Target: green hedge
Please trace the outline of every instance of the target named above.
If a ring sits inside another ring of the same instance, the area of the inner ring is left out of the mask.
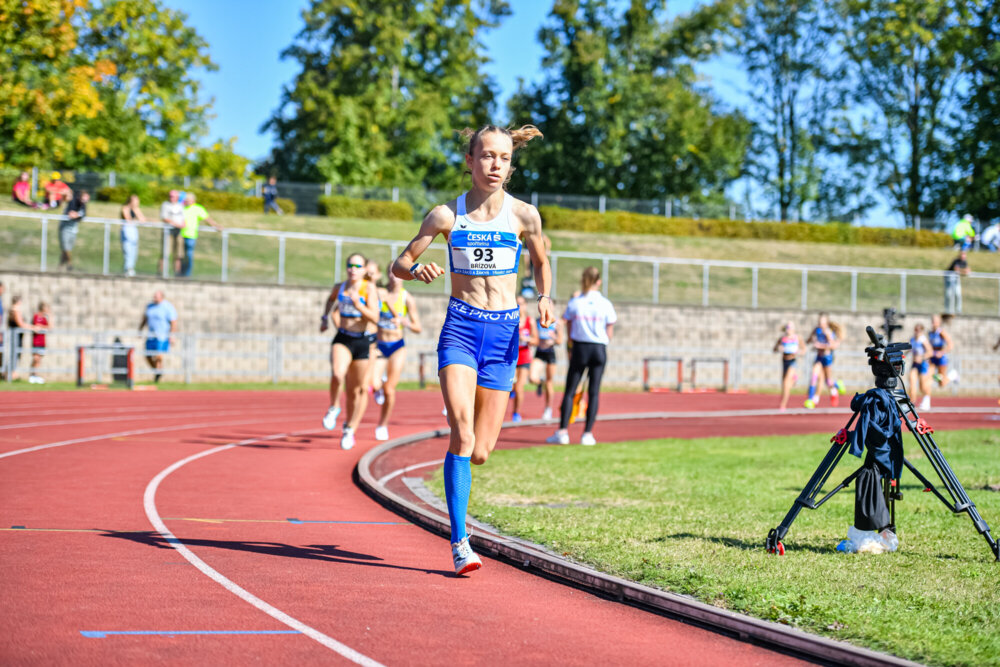
[[[198,203],[210,210],[217,210],[247,212],[263,212],[263,198],[227,192],[192,190],[187,190],[195,195]],[[168,199],[168,194],[171,189],[180,189],[167,186],[149,186],[143,192],[129,186],[110,186],[98,189],[96,196],[97,200],[116,202],[124,204],[128,197],[134,193],[139,195],[144,206],[153,205],[157,206]],[[284,213],[294,214],[296,210],[295,204],[292,200],[278,197],[277,201]]]
[[[595,211],[580,211],[551,206],[543,206],[539,209],[545,229],[611,233],[656,234],[674,236],[733,238],[888,246],[944,247],[952,243],[947,233],[876,227],[855,227],[842,223],[814,224],[804,223],[753,222],[713,219],[667,218],[659,216],[618,211],[601,214]]]
[[[332,217],[406,221],[413,221],[413,209],[409,203],[369,199],[356,199],[338,195],[321,196],[318,200],[318,209],[320,214]]]

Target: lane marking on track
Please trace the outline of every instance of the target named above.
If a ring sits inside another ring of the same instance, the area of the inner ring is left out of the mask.
[[[393,522],[371,521],[357,521],[335,520],[302,520],[295,518],[288,518],[287,522],[294,524],[336,524],[365,525],[413,525],[408,522]]]
[[[337,524],[360,525],[412,525],[407,522],[395,522],[352,520],[302,520],[297,518],[275,519],[250,519],[216,518],[178,517],[163,517],[164,521],[183,521],[209,523],[275,523],[299,525],[306,524]]]
[[[87,442],[118,438],[126,436],[189,430],[200,428],[230,426],[239,426],[249,424],[272,423],[280,419],[276,416],[267,419],[201,423],[169,426],[101,434],[40,445],[13,451],[0,453],[0,459],[31,452],[52,448]],[[302,433],[308,433],[313,431],[303,431]]]
[[[235,408],[227,410],[192,411],[182,410],[176,413],[157,409],[149,414],[141,415],[141,419],[146,420],[176,419],[180,417],[198,417],[212,415],[220,416],[225,415],[246,414],[246,408]],[[69,425],[115,421],[124,421],[122,416],[108,416],[83,419],[76,419],[10,424],[0,426],[0,430],[7,430],[27,428]],[[253,412],[257,413],[273,411],[282,414],[287,412],[289,408],[272,408],[256,407]]]
[[[396,470],[384,476],[378,480],[378,484],[383,485],[400,475],[420,468],[429,467],[435,465],[443,465],[443,458],[440,459],[414,464]]]
[[[108,631],[80,630],[81,635],[88,638],[105,638],[111,635],[140,635],[145,636],[149,635],[170,637],[190,635],[298,635],[303,634],[296,630],[213,630],[176,631]]]
[[[257,438],[252,438],[206,450],[180,460],[164,469],[151,480],[145,490],[143,498],[144,510],[150,522],[166,541],[201,572],[233,594],[287,626],[300,632],[356,664],[374,667],[381,667],[380,663],[294,618],[247,591],[208,565],[172,534],[159,515],[156,506],[156,491],[163,480],[172,473],[188,463],[213,454],[258,442],[277,439],[305,432],[275,434]]]

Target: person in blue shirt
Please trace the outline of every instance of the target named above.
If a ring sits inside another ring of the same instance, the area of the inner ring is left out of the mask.
[[[833,374],[834,350],[843,342],[844,334],[842,327],[830,321],[827,313],[819,313],[818,323],[806,341],[806,345],[813,344],[816,354],[811,371],[809,393],[804,405],[808,409],[815,408],[819,401],[820,380],[825,380],[830,396],[831,407],[837,407],[839,403],[839,394],[844,392],[844,387],[842,382],[834,380]]]
[[[149,332],[145,344],[147,362],[154,371],[154,382],[159,382],[163,374],[164,356],[169,351],[177,325],[178,316],[175,308],[169,301],[165,300],[163,292],[158,290],[154,293],[152,301],[146,308],[139,328],[140,332],[148,326]]]

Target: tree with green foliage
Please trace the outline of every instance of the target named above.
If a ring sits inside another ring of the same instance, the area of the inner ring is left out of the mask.
[[[849,84],[863,119],[854,122],[854,128],[868,136],[875,150],[871,164],[871,176],[908,225],[914,225],[917,219],[930,220],[947,213],[938,207],[939,194],[950,186],[951,180],[947,163],[952,119],[960,115],[958,90],[962,80],[960,56],[964,44],[971,36],[969,22],[972,0],[836,0],[842,49],[852,64]]]
[[[538,85],[522,86],[509,102],[509,113],[513,123],[532,122],[546,135],[546,140],[522,155],[511,189],[644,198],[678,197],[694,201],[722,200],[725,185],[738,176],[744,156],[749,125],[739,113],[721,113],[716,102],[699,87],[692,63],[717,51],[733,11],[731,2],[714,2],[670,23],[665,17],[665,0],[632,0],[623,12],[607,0],[555,0],[548,22],[538,33],[546,54],[543,61],[547,74]]]
[[[0,72],[0,162],[17,166],[40,164],[77,169],[139,171],[168,175],[179,172],[184,159],[179,150],[203,136],[209,102],[199,100],[199,84],[192,74],[199,68],[214,69],[205,40],[188,24],[186,14],[164,7],[160,0],[0,0]]]
[[[1000,219],[1000,98],[1000,4],[983,0],[972,4],[971,30],[960,46],[969,79],[967,90],[962,96],[961,106],[966,112],[956,134],[956,144],[948,162],[959,172],[954,187],[946,188],[939,199],[940,209],[960,213],[969,213],[981,221]]]
[[[282,56],[299,62],[301,71],[283,93],[281,105],[261,129],[275,132],[277,144],[263,169],[291,180],[322,181],[350,185],[457,187],[461,171],[455,129],[488,123],[494,106],[493,84],[481,69],[487,61],[480,38],[482,31],[495,26],[510,11],[505,0],[431,0],[419,3],[387,3],[376,0],[313,0],[303,14],[305,25]]]

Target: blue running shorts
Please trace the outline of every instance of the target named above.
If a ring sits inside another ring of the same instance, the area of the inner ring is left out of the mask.
[[[918,371],[918,374],[924,375],[929,372],[929,361],[926,359],[920,362],[913,362],[912,367]]]
[[[376,343],[378,350],[382,356],[387,359],[391,357],[394,353],[405,346],[405,339],[398,339],[400,340],[390,342],[378,341]]]
[[[151,337],[146,339],[145,348],[148,353],[164,353],[169,351],[170,345],[169,338],[165,339]]]
[[[949,360],[947,355],[942,355],[938,357],[931,357],[929,361],[937,367],[948,366]]]
[[[815,361],[816,362],[820,363],[822,367],[827,367],[831,366],[834,360],[834,356],[832,352],[824,355],[822,354],[817,354]]]
[[[447,314],[439,339],[438,348],[438,371],[449,365],[462,364],[478,371],[477,385],[485,388],[509,392],[513,387],[518,350],[519,308],[499,311],[489,311],[476,308],[452,296],[449,302]]]

